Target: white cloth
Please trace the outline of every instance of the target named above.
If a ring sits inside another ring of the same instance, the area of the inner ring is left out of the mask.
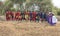
[[[57,18],[54,16],[52,16],[52,23],[57,23]]]

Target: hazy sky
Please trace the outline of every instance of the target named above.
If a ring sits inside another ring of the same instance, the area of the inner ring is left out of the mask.
[[[59,8],[60,8],[60,0],[52,0],[53,5]]]

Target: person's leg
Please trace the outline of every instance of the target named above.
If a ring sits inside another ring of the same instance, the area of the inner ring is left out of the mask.
[[[36,18],[34,18],[35,23],[36,22]]]
[[[9,21],[10,19],[10,17],[7,17],[6,20]]]
[[[38,24],[39,22],[39,17],[38,19]]]
[[[36,20],[39,24],[39,19],[37,19]]]
[[[31,23],[31,18],[29,19],[30,21]]]
[[[41,22],[43,22],[43,18],[41,18]]]
[[[36,22],[35,17],[34,17],[31,19],[35,22]]]

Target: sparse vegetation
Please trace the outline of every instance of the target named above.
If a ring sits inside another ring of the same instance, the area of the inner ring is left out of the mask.
[[[24,22],[23,24],[23,22],[19,23],[17,21],[18,24],[15,23],[14,25],[14,21],[0,21],[1,22],[0,25],[0,36],[60,36],[59,32],[60,34],[60,27],[59,29],[60,25],[59,26],[60,22],[57,23],[56,26],[52,26],[48,25],[47,24],[46,22],[42,23],[38,23],[38,24],[33,22],[33,23],[28,22]],[[45,26],[46,25],[48,26]]]

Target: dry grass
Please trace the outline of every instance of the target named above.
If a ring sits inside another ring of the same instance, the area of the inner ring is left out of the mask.
[[[0,36],[60,36],[60,22],[58,22],[55,26],[51,26],[46,22],[42,23],[40,22],[41,23],[34,22],[30,22],[26,21],[28,22],[24,21],[22,22],[18,21],[20,22],[16,21],[0,21]]]

